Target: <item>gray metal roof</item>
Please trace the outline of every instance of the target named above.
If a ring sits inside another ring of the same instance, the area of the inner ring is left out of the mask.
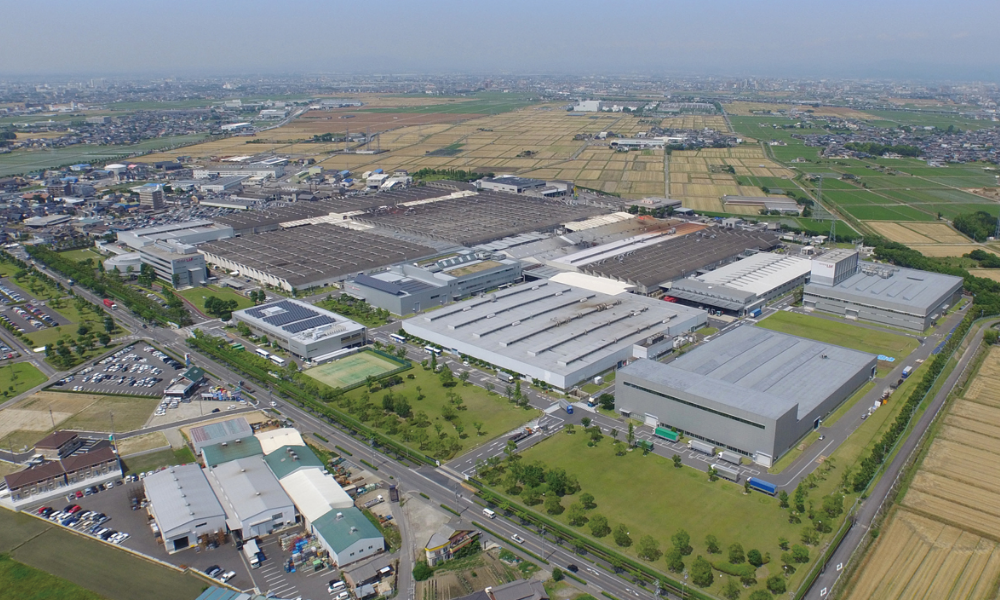
[[[218,518],[225,519],[225,513],[200,466],[196,464],[189,464],[169,468],[152,474],[143,480],[147,498],[151,501],[152,511],[163,534],[169,537],[171,533],[179,529],[187,529],[190,523],[203,521],[208,518]]]
[[[858,272],[834,286],[811,283],[805,286],[805,293],[826,297],[850,301],[881,308],[925,316],[963,285],[963,279],[959,277],[917,270],[870,263],[860,263]]]
[[[708,283],[695,279],[686,279],[672,283],[667,295],[694,302],[698,302],[731,310],[739,310],[756,298],[756,294],[752,292],[739,290],[725,285]]]
[[[876,356],[866,353],[751,326],[741,326],[667,364],[646,360],[636,361],[620,370],[623,374],[627,373],[664,386],[754,414],[777,419],[797,404],[799,418],[814,409],[861,370],[869,369],[876,364]]]
[[[554,373],[567,375],[609,354],[660,333],[687,331],[705,311],[626,293],[613,296],[549,281],[537,281],[451,305],[406,321],[420,328],[523,362],[527,362]]]
[[[269,511],[277,510],[292,505],[292,502],[267,464],[261,456],[253,456],[220,464],[212,469],[212,473],[238,517],[244,519]]]

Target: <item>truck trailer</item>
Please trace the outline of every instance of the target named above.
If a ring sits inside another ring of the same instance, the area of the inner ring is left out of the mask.
[[[719,476],[730,481],[737,482],[739,479],[739,471],[731,467],[716,463],[711,466]]]
[[[107,307],[113,310],[117,309],[117,307],[116,303],[109,299],[103,299],[103,304]]]
[[[914,367],[910,366],[906,366],[902,372],[902,378],[908,378],[912,372]]]
[[[572,404],[565,400],[559,400],[559,404],[560,408],[564,410],[568,414],[573,414],[574,410]]]
[[[740,465],[741,461],[741,457],[738,453],[726,450],[719,453],[718,456],[721,460],[730,463],[734,465]]]
[[[260,565],[259,552],[259,548],[255,539],[250,539],[243,543],[242,551],[250,564],[251,568],[258,568]]]
[[[706,454],[710,456],[715,456],[715,448],[710,444],[697,440],[691,440],[688,441],[689,449]]]
[[[756,478],[750,477],[748,480],[750,487],[766,494],[773,496],[777,493],[777,487],[773,484]]]

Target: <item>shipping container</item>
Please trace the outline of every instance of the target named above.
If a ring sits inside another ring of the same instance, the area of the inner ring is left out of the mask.
[[[700,452],[706,454],[710,456],[715,456],[715,449],[713,445],[697,440],[689,440],[688,444],[690,449],[694,451]]]

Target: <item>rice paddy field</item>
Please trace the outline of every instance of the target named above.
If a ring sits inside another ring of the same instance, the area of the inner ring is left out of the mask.
[[[950,407],[937,434],[908,489],[876,544],[849,585],[847,598],[860,600],[870,598],[901,599],[908,598],[995,599],[1000,573],[1000,483],[983,469],[1000,458],[1000,349],[994,347],[985,358],[976,376]]]
[[[659,126],[663,128],[701,130],[706,128],[722,132],[730,131],[724,117],[720,115],[677,115],[679,116],[668,117],[663,119]]]
[[[761,188],[755,185],[740,185],[737,178],[761,177],[787,181],[787,188],[796,189],[795,184],[790,181],[797,173],[767,158],[762,148],[752,145],[744,145],[739,147],[716,149],[704,149],[693,151],[674,151],[669,158],[670,184],[670,197],[682,200],[683,206],[699,210],[718,212],[735,212],[742,211],[748,214],[756,214],[759,209],[752,207],[725,207],[720,198],[725,195],[768,196]],[[726,167],[733,167],[734,175],[726,171]]]

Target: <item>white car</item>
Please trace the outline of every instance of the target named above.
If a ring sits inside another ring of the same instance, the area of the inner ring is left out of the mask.
[[[512,540],[519,544],[523,544],[525,542],[524,538],[523,538],[517,534],[510,535]]]
[[[271,401],[270,404],[271,407],[277,407],[277,402],[275,401]]]
[[[231,570],[221,574],[218,578],[220,582],[225,583],[231,579],[236,576],[236,572]]]

